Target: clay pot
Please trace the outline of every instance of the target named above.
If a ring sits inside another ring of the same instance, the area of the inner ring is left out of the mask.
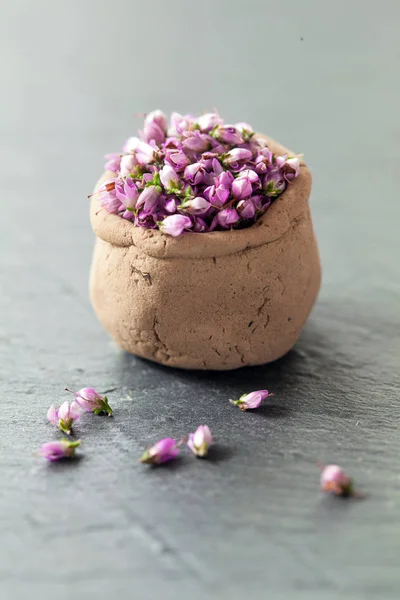
[[[131,353],[172,367],[222,370],[267,363],[282,357],[295,344],[316,299],[320,285],[320,262],[308,204],[311,187],[311,174],[303,162],[299,177],[293,181],[259,221],[248,229],[206,233],[186,233],[175,239],[158,231],[135,227],[131,222],[100,210],[95,196],[92,201],[91,218],[93,228],[97,236],[90,278],[91,299],[96,313],[104,327],[121,347]],[[274,153],[292,153],[268,138],[268,145]],[[95,189],[113,174],[109,172],[103,175]]]

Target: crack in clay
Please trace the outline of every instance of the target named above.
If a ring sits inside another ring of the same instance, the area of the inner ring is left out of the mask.
[[[265,298],[263,301],[263,302],[257,310],[257,316],[260,316],[263,309],[265,305],[269,302],[269,298]]]
[[[134,273],[136,273],[142,276],[143,278],[149,286],[152,286],[152,279],[150,273],[146,272],[143,272],[138,268],[132,265],[131,266],[131,275]]]
[[[239,355],[241,359],[242,364],[245,364],[244,356],[240,351],[237,345],[234,346],[236,351]]]

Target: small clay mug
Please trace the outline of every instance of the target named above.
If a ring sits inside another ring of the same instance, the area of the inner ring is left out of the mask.
[[[93,258],[90,282],[91,300],[98,318],[117,343],[126,351],[168,366],[190,369],[224,370],[274,361],[288,352],[296,342],[318,294],[321,276],[320,262],[308,203],[311,187],[311,173],[302,161],[300,173],[255,224],[246,229],[200,233],[185,233],[175,239],[158,231],[137,227],[127,220],[101,210],[96,196],[92,198],[91,221],[97,237]],[[293,153],[266,137],[273,154]],[[103,181],[115,175],[107,171],[97,184],[96,191]]]

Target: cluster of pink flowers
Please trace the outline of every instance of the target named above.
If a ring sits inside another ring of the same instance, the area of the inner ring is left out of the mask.
[[[47,413],[47,419],[61,431],[69,436],[72,435],[72,426],[80,417],[82,412],[90,412],[97,415],[104,414],[112,417],[112,410],[108,402],[107,397],[101,395],[92,388],[83,388],[77,392],[73,392],[67,389],[65,390],[75,395],[74,399],[71,403],[66,400],[57,410],[53,404],[49,409]],[[76,448],[80,446],[81,440],[73,441],[64,438],[59,441],[53,441],[42,444],[38,453],[51,462],[66,458],[74,457]]]
[[[162,111],[156,110],[145,116],[143,130],[139,132],[139,137],[131,137],[125,143],[122,154],[107,154],[105,169],[117,175],[104,183],[99,191],[101,205],[107,211],[132,221],[136,226],[153,229],[159,228],[163,233],[179,237],[184,231],[201,232],[249,227],[263,215],[273,201],[300,172],[299,157],[285,155],[277,156],[268,148],[264,139],[256,134],[247,122],[227,126],[217,113],[209,113],[196,118],[191,115],[172,114],[169,123]]]

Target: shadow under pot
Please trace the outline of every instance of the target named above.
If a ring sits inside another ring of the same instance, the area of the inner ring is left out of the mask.
[[[256,223],[247,229],[201,233],[186,233],[174,239],[156,230],[143,229],[118,216],[101,211],[95,195],[92,199],[91,219],[96,238],[90,280],[90,290],[93,307],[103,326],[121,347],[131,353],[167,366],[191,369],[225,370],[271,362],[285,355],[296,342],[318,294],[321,277],[320,262],[308,203],[311,187],[311,173],[302,161],[299,175]],[[275,154],[292,153],[268,137],[268,145]],[[115,175],[107,171],[98,183],[96,189],[107,179]]]

